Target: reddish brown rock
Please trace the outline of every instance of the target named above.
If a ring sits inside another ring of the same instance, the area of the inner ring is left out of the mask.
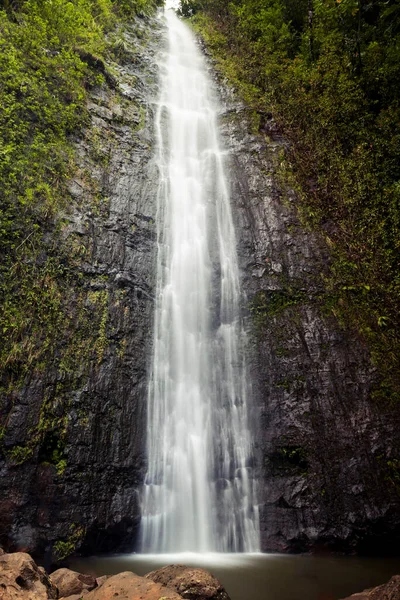
[[[96,578],[96,583],[99,588],[105,581],[111,576],[105,575],[101,576]]]
[[[342,600],[400,600],[400,575],[394,575],[388,583],[369,589],[367,589],[362,592],[354,594]]]
[[[52,581],[58,589],[60,598],[71,596],[78,594],[83,595],[97,586],[96,579],[90,575],[87,575],[76,572],[66,568],[60,568],[52,573],[50,577]]]
[[[173,590],[131,572],[124,572],[108,578],[101,587],[95,589],[84,596],[85,600],[123,600],[182,600],[182,597]]]
[[[153,581],[164,585],[177,591],[182,598],[189,600],[230,600],[227,593],[219,581],[206,570],[199,568],[188,567],[184,565],[170,565],[149,573],[145,577]]]
[[[0,555],[0,596],[1,600],[56,600],[58,597],[57,589],[45,572],[43,568],[37,566],[33,559],[27,553],[17,552],[18,553],[4,554]]]

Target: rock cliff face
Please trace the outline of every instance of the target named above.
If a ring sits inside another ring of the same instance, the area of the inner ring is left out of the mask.
[[[263,550],[292,552],[323,548],[348,552],[396,552],[400,533],[399,462],[399,410],[378,404],[371,397],[374,381],[374,371],[366,349],[356,332],[344,331],[329,308],[329,297],[324,290],[323,275],[329,263],[329,252],[324,240],[301,226],[298,216],[296,195],[280,182],[279,167],[284,143],[271,116],[263,114],[258,134],[251,134],[255,115],[239,103],[224,82],[218,81],[217,85],[224,104],[221,116],[223,141],[229,151],[230,176],[244,290],[247,295],[250,365],[251,377],[254,387],[254,420],[258,422],[257,442],[260,465],[260,511]]]
[[[156,56],[163,38],[159,20],[134,24],[135,31],[127,32],[107,84],[92,90],[89,105],[91,124],[83,138],[76,140],[80,167],[71,185],[71,210],[64,217],[63,236],[83,250],[78,275],[70,291],[71,331],[78,356],[85,344],[90,346],[83,358],[32,374],[21,391],[1,401],[6,420],[0,460],[0,541],[7,549],[26,549],[42,555],[51,552],[61,558],[78,546],[89,552],[133,549],[139,521],[139,491],[144,474],[146,379],[151,341],[154,280],[156,189],[157,176],[153,148],[153,100],[157,94]],[[254,422],[259,460],[262,550],[301,551],[323,547],[347,551],[390,551],[400,538],[400,432],[398,411],[376,405],[370,396],[375,376],[361,338],[342,329],[330,311],[322,280],[330,256],[323,240],[301,227],[297,214],[295,194],[278,183],[279,154],[284,145],[272,120],[265,117],[260,133],[252,134],[252,117],[222,82],[216,83],[223,103],[220,118],[232,189],[232,198],[246,302],[243,309],[249,332],[250,375],[254,388]],[[23,454],[28,438],[45,429],[29,457]]]
[[[154,261],[156,242],[155,226],[157,169],[153,161],[153,99],[157,94],[156,52],[160,49],[160,21],[139,19],[126,31],[120,33],[121,40],[116,47],[116,61],[107,66],[113,70],[104,84],[90,91],[89,109],[91,122],[84,136],[76,140],[79,169],[70,185],[71,208],[62,220],[62,239],[73,243],[83,257],[76,263],[73,284],[67,291],[71,317],[70,330],[75,354],[56,364],[57,354],[70,340],[60,340],[60,349],[54,353],[54,365],[31,375],[21,390],[2,400],[1,407],[6,423],[0,459],[0,542],[8,549],[23,548],[41,555],[51,552],[61,558],[80,545],[92,551],[133,548],[139,517],[138,491],[143,479],[145,431],[146,377],[151,339],[153,307]],[[36,435],[38,444],[27,450],[26,443]]]

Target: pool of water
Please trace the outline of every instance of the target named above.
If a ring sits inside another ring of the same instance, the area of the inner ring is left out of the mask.
[[[181,564],[203,567],[217,577],[225,587],[232,600],[335,600],[388,581],[392,575],[400,573],[400,558],[370,558],[327,556],[260,554],[184,554],[145,555],[133,554],[85,558],[72,561],[70,567],[81,572],[90,573],[97,576],[114,574],[124,571],[132,571],[140,576],[169,564]]]

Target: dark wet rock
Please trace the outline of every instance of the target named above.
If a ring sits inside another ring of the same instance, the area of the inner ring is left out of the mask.
[[[362,592],[354,594],[342,600],[400,600],[400,575],[394,575],[388,583],[381,585],[377,587],[365,590]]]
[[[38,567],[29,554],[20,552],[9,554],[0,554],[0,596],[1,600],[56,600],[58,597],[58,592],[56,587],[51,581],[42,567]]]
[[[271,115],[262,115],[259,133],[251,133],[254,114],[237,100],[224,81],[215,80],[224,104],[219,116],[223,143],[229,151],[228,162],[243,288],[248,299],[243,312],[249,335],[250,375],[254,395],[253,422],[257,442],[262,550],[297,552],[326,548],[347,552],[398,553],[400,534],[400,498],[396,481],[396,467],[400,451],[400,416],[398,408],[376,404],[371,395],[375,378],[368,351],[357,332],[345,332],[326,305],[323,275],[329,264],[329,249],[323,238],[302,227],[297,214],[298,201],[294,192],[280,182],[277,173],[285,144]]]
[[[124,572],[117,575],[110,577],[101,587],[90,592],[85,596],[85,600],[114,600],[118,597],[118,600],[181,600],[182,597],[173,590],[154,582],[129,572]]]
[[[70,338],[60,341],[60,351],[75,337],[76,354],[60,368],[53,363],[43,372],[31,372],[22,389],[0,398],[0,412],[6,425],[0,455],[0,541],[7,550],[26,549],[45,558],[47,565],[78,548],[88,552],[133,549],[140,518],[139,494],[145,471],[146,384],[153,315],[157,167],[154,161],[154,107],[151,100],[157,93],[157,85],[160,26],[158,19],[142,18],[123,31],[129,58],[124,64],[112,63],[117,85],[104,84],[91,90],[88,107],[92,123],[83,137],[75,139],[79,167],[70,185],[71,199],[63,224],[62,238],[83,254],[69,287],[65,282],[65,294],[69,298]],[[30,455],[17,454],[17,460],[12,459],[13,450],[26,447],[37,430],[39,442]],[[100,59],[87,55],[83,59],[105,75],[108,68]],[[89,339],[89,358],[78,353]],[[43,419],[49,431],[42,437]],[[140,29],[140,40],[135,32]]]
[[[88,574],[82,574],[66,568],[60,568],[52,573],[50,577],[52,582],[54,583],[58,590],[60,597],[66,597],[78,594],[83,594],[97,587],[97,582],[95,578]]]
[[[145,575],[145,577],[157,583],[164,585],[177,591],[181,597],[190,600],[229,600],[228,594],[218,580],[207,571],[203,569],[190,567],[183,565],[169,565]]]

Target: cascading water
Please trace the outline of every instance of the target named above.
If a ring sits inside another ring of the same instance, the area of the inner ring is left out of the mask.
[[[248,389],[244,356],[244,334],[240,320],[240,291],[235,235],[223,165],[223,155],[219,149],[215,110],[204,59],[189,28],[180,21],[172,10],[166,10],[169,48],[161,65],[161,95],[156,122],[159,152],[159,163],[157,291],[153,357],[148,400],[148,470],[144,487],[142,513],[142,551],[157,553],[192,551],[253,552],[259,550],[259,529],[254,480],[252,474],[252,448],[247,411]]]

